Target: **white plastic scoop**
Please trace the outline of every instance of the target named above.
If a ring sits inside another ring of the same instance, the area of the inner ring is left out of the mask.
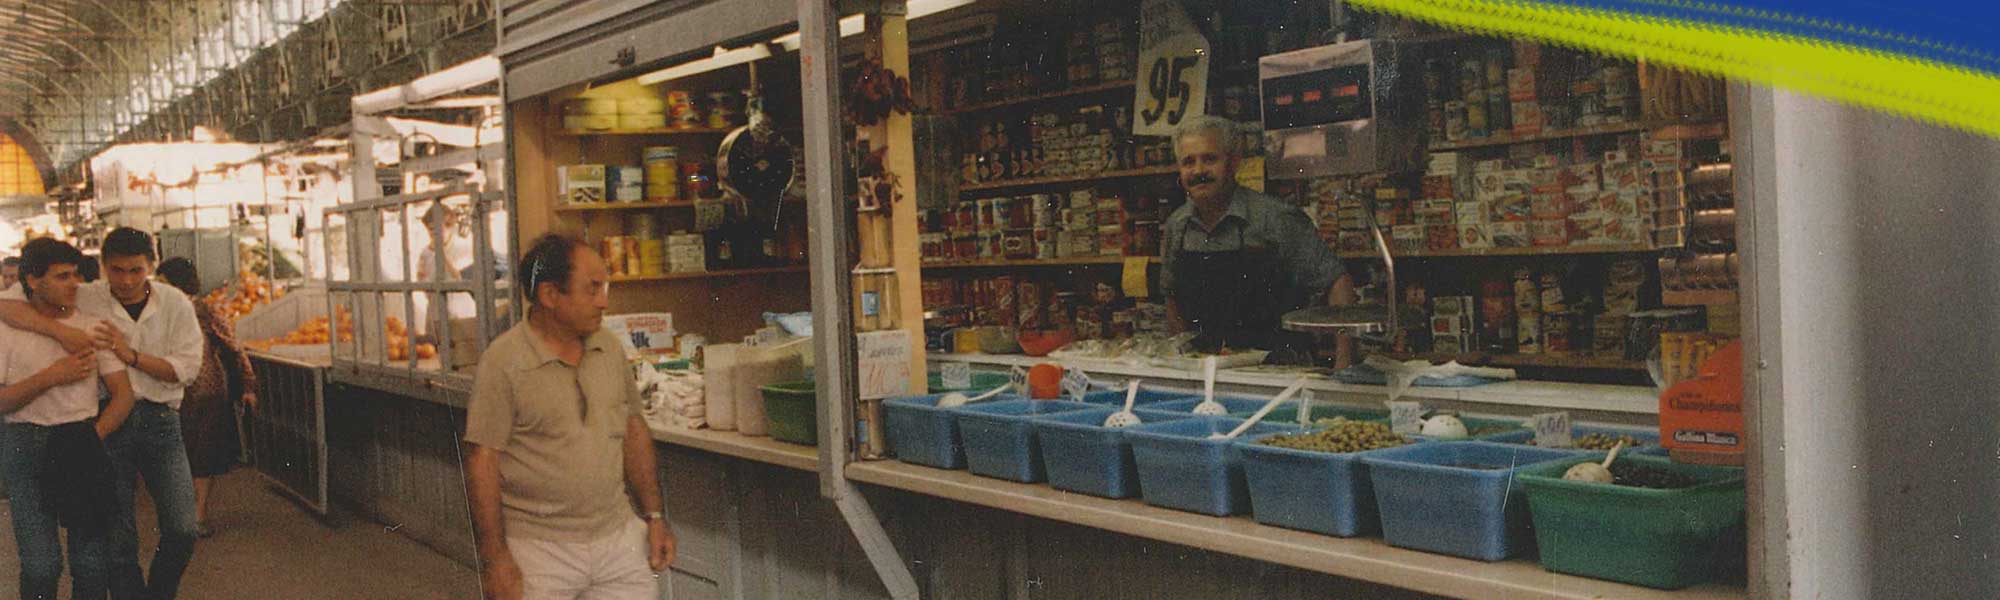
[[[1215,401],[1214,396],[1214,388],[1217,365],[1217,357],[1211,356],[1203,359],[1204,383],[1204,401],[1193,408],[1192,413],[1197,415],[1216,416],[1222,416],[1228,413],[1225,406]]]
[[[1565,472],[1563,479],[1568,480],[1586,481],[1609,484],[1614,482],[1613,474],[1609,471],[1609,467],[1613,462],[1624,445],[1621,439],[1609,452],[1606,459],[1600,464],[1588,462],[1578,464],[1571,467]]]
[[[961,406],[968,403],[981,401],[995,396],[1014,386],[1010,383],[983,393],[978,396],[969,398],[959,391],[946,394],[939,399],[937,406],[943,408],[949,408]]]
[[[1211,434],[1208,439],[1232,439],[1239,436],[1260,421],[1269,413],[1303,389],[1307,381],[1306,377],[1300,377],[1292,385],[1270,400],[1247,420],[1226,434]]]
[[[1133,411],[1134,405],[1139,388],[1139,383],[1136,379],[1128,385],[1127,396],[1123,409],[1108,416],[1104,422],[1103,427],[1116,428],[1129,427],[1142,424],[1141,420]]]

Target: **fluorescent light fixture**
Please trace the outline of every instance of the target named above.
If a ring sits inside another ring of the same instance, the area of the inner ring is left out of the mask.
[[[642,85],[651,85],[771,57],[772,53],[767,44],[756,44],[728,51],[717,46],[712,56],[667,68],[640,76],[636,82]]]
[[[906,20],[915,20],[957,8],[973,4],[978,0],[910,0],[907,4]],[[865,31],[863,15],[853,15],[839,20],[840,34],[843,38],[858,34]],[[801,44],[800,34],[795,32],[774,38],[771,43],[780,46],[787,52],[797,51]]]

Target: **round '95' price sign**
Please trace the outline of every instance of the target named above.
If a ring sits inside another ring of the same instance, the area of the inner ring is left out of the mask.
[[[1205,114],[1207,81],[1211,55],[1208,41],[1194,26],[1177,0],[1146,0],[1141,7],[1139,69],[1135,95],[1133,133],[1137,135],[1171,135],[1179,124],[1191,117]]]

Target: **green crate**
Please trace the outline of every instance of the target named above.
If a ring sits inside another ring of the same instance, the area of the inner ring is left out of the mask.
[[[1618,461],[1683,474],[1698,482],[1694,487],[1670,490],[1640,488],[1564,480],[1561,475],[1572,465],[1604,457],[1599,454],[1555,461],[1523,469],[1517,477],[1526,487],[1542,565],[1551,571],[1663,589],[1680,589],[1731,575],[1742,566],[1745,495],[1744,470],[1736,468],[1676,464],[1663,457],[1621,455]]]
[[[817,419],[815,382],[809,381],[783,382],[760,387],[764,402],[768,433],[774,439],[798,444],[817,445]]]

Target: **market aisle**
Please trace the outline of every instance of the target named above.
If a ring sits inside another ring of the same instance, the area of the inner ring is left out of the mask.
[[[267,486],[264,480],[248,469],[240,469],[222,478],[211,517],[216,534],[199,542],[180,597],[207,600],[282,598],[367,600],[372,599],[420,600],[477,598],[478,585],[475,572],[372,522],[338,513],[327,524],[309,514]],[[0,501],[0,597],[12,597],[19,568],[10,524],[9,505]],[[140,494],[139,519],[142,541],[142,565],[149,557],[154,538],[148,524],[154,522],[150,503]]]

